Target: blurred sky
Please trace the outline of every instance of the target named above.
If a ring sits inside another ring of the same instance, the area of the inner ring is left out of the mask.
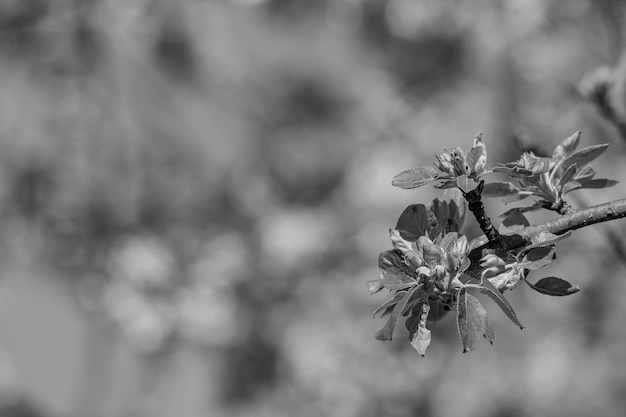
[[[611,150],[595,166],[600,176],[625,181],[625,144],[617,132],[580,93],[580,80],[598,67],[618,64],[624,44],[626,7],[618,0],[481,0],[470,2],[451,0],[0,0],[0,416],[190,416],[400,417],[419,416],[622,416],[626,405],[626,352],[624,263],[606,237],[607,227],[621,236],[625,227],[619,221],[582,230],[558,246],[559,260],[540,272],[561,276],[584,287],[577,295],[556,300],[520,288],[509,296],[526,328],[521,332],[497,309],[486,305],[496,332],[496,343],[462,355],[452,318],[436,324],[429,353],[421,359],[400,332],[393,342],[376,342],[373,334],[385,323],[370,316],[385,296],[368,296],[365,281],[377,278],[377,254],[389,248],[388,231],[406,205],[435,199],[437,189],[401,190],[390,186],[392,176],[403,169],[430,163],[434,154],[458,145],[467,150],[476,132],[483,132],[491,165],[516,159],[524,146],[546,153],[574,131],[583,130],[582,144],[611,143]],[[624,196],[622,184],[611,189],[581,191],[571,203],[580,207]],[[491,200],[486,205],[494,220],[506,208]],[[463,230],[471,239],[481,232],[469,220]],[[550,218],[550,214],[532,214],[533,222]]]

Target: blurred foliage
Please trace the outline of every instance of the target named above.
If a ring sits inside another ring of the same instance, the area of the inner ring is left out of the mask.
[[[570,250],[587,254],[558,273],[607,283],[577,301],[551,306],[522,295],[514,301],[531,335],[499,334],[493,348],[470,353],[478,358],[466,362],[453,342],[456,329],[443,323],[436,333],[438,349],[423,361],[402,341],[380,344],[371,337],[378,324],[367,316],[381,300],[368,297],[364,282],[377,276],[376,256],[387,244],[387,232],[402,205],[433,196],[403,194],[389,185],[398,170],[427,163],[433,154],[483,130],[494,160],[511,160],[514,133],[524,130],[551,150],[565,134],[579,129],[598,143],[615,133],[574,91],[583,74],[600,65],[616,63],[621,51],[621,14],[611,12],[618,2],[582,0],[569,1],[343,0],[236,0],[211,2],[152,0],[0,0],[0,216],[3,306],[0,382],[12,398],[0,404],[3,415],[149,416],[172,415],[272,416],[553,415],[622,415],[626,377],[616,363],[623,359],[626,335],[620,322],[626,311],[618,299],[626,288],[604,236],[590,231],[584,242],[571,243]],[[615,143],[602,174],[624,180],[622,147]],[[46,301],[72,312],[67,323],[47,311]],[[593,193],[593,199],[609,200],[612,191]],[[40,369],[29,364],[41,357],[49,358]],[[69,325],[79,336],[63,336]]]

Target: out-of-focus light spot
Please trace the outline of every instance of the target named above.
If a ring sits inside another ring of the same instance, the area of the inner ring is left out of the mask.
[[[133,236],[121,241],[119,245],[114,249],[109,266],[111,275],[119,279],[127,279],[135,285],[139,287],[161,287],[167,284],[170,280],[174,271],[175,261],[169,249],[156,237],[143,237]]]
[[[190,280],[198,285],[204,285],[220,287],[227,287],[240,280],[244,273],[250,260],[251,255],[244,239],[240,234],[234,233],[224,233],[212,237],[202,250],[202,253],[199,258],[190,268]]]
[[[9,407],[19,400],[20,394],[18,387],[17,372],[15,364],[9,355],[4,351],[0,349],[0,407]]]
[[[160,301],[153,299],[149,299],[125,282],[114,282],[105,289],[104,300],[105,307],[111,317],[120,327],[132,346],[143,352],[152,352],[157,351],[174,331],[174,314],[173,307],[165,301]]]
[[[268,263],[288,268],[294,267],[303,262],[310,261],[322,254],[334,237],[337,230],[336,219],[331,213],[313,209],[303,209],[299,210],[285,210],[277,211],[263,220],[260,226],[260,231],[263,249]]]
[[[181,290],[177,300],[182,330],[186,337],[209,346],[226,346],[232,344],[238,336],[238,326],[236,301],[231,292],[210,287],[198,288],[192,288]]]
[[[240,6],[249,7],[253,7],[260,6],[267,2],[267,0],[230,0],[235,4]]]
[[[389,23],[389,27],[397,36],[409,38],[413,37],[421,31],[429,29],[429,25],[435,25],[439,20],[443,13],[447,11],[449,6],[446,1],[424,0],[391,0],[386,7],[386,17]],[[441,27],[436,30],[442,31]]]

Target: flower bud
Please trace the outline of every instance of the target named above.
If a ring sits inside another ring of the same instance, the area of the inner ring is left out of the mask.
[[[417,272],[418,277],[423,278],[421,277],[426,277],[430,278],[431,276],[431,269],[425,266],[420,266],[422,267],[417,268],[416,272]]]
[[[494,254],[486,254],[480,261],[480,266],[483,267],[495,267],[499,269],[505,267],[506,265],[505,261],[501,259],[501,258]]]
[[[434,162],[435,166],[441,171],[451,176],[454,176],[454,167],[452,163],[452,159],[450,155],[446,150],[443,153],[436,155],[436,159]]]
[[[444,277],[446,274],[445,267],[442,265],[437,265],[433,268],[432,273],[434,277],[437,281],[441,281]]]

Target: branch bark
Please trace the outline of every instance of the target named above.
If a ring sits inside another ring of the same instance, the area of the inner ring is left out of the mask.
[[[625,198],[575,211],[559,218],[536,226],[530,226],[522,230],[521,236],[528,237],[543,231],[549,232],[556,235],[560,235],[580,228],[599,223],[626,217],[626,198]]]
[[[532,237],[542,232],[548,232],[558,236],[574,230],[595,224],[626,217],[626,198],[578,210],[554,220],[541,224],[527,227],[523,229],[518,233],[514,235],[501,235],[499,239],[488,243],[471,251],[469,257],[472,262],[470,270],[479,269],[479,261],[486,253],[500,253],[523,247],[530,243]]]

